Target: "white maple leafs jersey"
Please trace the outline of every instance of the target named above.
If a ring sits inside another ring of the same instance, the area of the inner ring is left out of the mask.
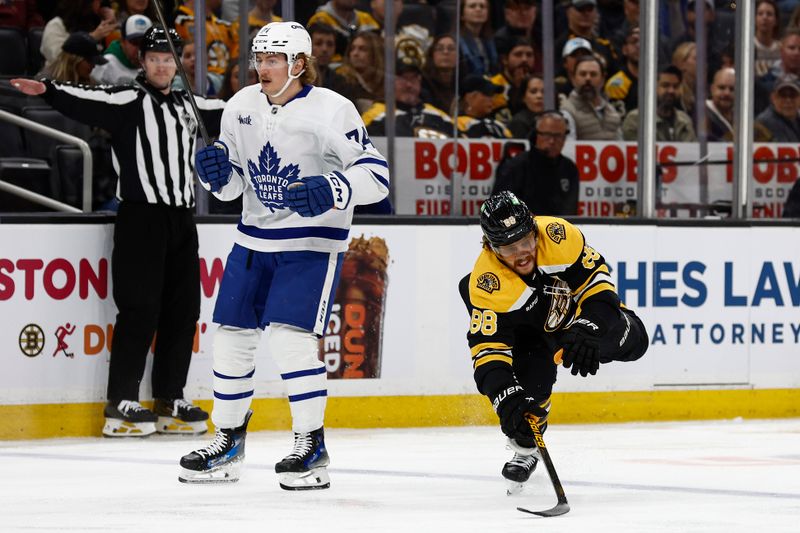
[[[231,200],[243,193],[243,211],[236,240],[238,244],[250,249],[267,252],[298,250],[337,252],[346,250],[354,206],[378,202],[387,196],[389,183],[388,164],[369,139],[362,119],[350,101],[329,89],[306,85],[297,96],[282,106],[271,104],[257,83],[243,88],[230,99],[222,116],[220,141],[227,147],[234,171],[230,182],[214,195],[223,200]],[[334,194],[334,208],[318,216],[304,218],[284,206],[284,194],[288,185],[303,177],[328,174],[335,171],[340,173],[344,187]]]

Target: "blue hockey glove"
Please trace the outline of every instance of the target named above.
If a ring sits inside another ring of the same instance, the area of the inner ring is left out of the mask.
[[[579,372],[583,378],[590,374],[594,376],[599,368],[600,361],[599,344],[603,334],[603,328],[594,321],[582,316],[575,320],[560,338],[560,343],[563,349],[556,353],[555,363],[559,363],[558,358],[562,359],[564,368],[571,368],[571,374],[576,376]]]
[[[218,192],[230,181],[232,172],[232,167],[226,150],[218,144],[212,144],[197,151],[195,158],[195,165],[200,179],[204,184],[208,185],[211,192]]]
[[[328,179],[324,176],[320,175],[304,177],[289,186],[285,194],[285,206],[289,209],[296,212],[303,217],[311,217],[319,215],[329,210],[334,207],[334,200],[332,186]]]

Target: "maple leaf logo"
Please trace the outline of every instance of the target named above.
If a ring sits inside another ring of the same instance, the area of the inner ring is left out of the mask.
[[[281,159],[268,141],[261,151],[256,164],[249,159],[247,165],[251,183],[259,201],[273,213],[277,210],[284,209],[284,192],[287,186],[295,181],[299,176],[299,165],[291,164],[281,168]]]

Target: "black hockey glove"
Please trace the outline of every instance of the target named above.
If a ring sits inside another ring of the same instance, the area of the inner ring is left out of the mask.
[[[547,412],[533,398],[528,396],[524,389],[518,385],[513,385],[500,391],[491,398],[493,407],[500,420],[502,432],[511,439],[533,438],[533,432],[525,415],[531,414],[538,419],[546,416]]]
[[[555,362],[558,363],[559,354],[565,368],[571,368],[571,374],[585,377],[590,374],[594,376],[599,368],[600,361],[599,344],[603,332],[601,327],[595,322],[585,317],[578,317],[563,334],[560,339],[562,350],[556,353]]]

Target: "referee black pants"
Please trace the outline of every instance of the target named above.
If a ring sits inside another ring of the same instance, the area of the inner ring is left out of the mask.
[[[195,331],[200,309],[198,238],[192,210],[161,205],[122,202],[116,218],[112,259],[113,296],[118,310],[112,341],[107,397],[115,405],[122,400],[137,400],[149,349],[157,331],[152,372],[152,388],[154,398],[173,399],[182,398],[190,362]]]

